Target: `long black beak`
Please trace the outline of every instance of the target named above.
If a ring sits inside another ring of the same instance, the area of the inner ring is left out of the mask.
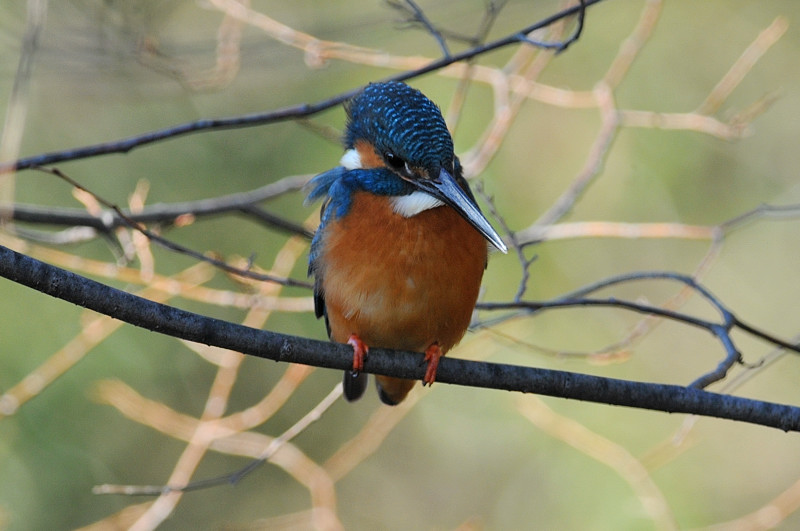
[[[507,246],[474,202],[446,170],[442,168],[437,179],[423,179],[415,180],[414,184],[423,191],[435,197],[453,208],[484,236],[491,244],[503,253],[507,253]]]

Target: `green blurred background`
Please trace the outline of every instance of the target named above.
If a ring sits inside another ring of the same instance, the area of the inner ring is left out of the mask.
[[[754,67],[718,113],[724,119],[769,94],[779,94],[773,106],[754,121],[751,135],[733,143],[695,132],[630,128],[617,135],[601,175],[567,220],[717,224],[762,204],[800,203],[800,183],[795,172],[800,160],[800,5],[796,1],[674,0],[665,3],[654,33],[614,96],[619,108],[688,113],[698,105],[755,37],[779,15],[789,20],[789,30]],[[195,1],[52,1],[34,60],[21,156],[103,142],[203,118],[237,115],[322,99],[397,72],[334,60],[319,70],[305,65],[303,52],[277,43],[253,28],[244,29],[241,70],[229,85],[210,91],[191,91],[167,72],[141,61],[137,46],[154,42],[169,64],[199,70],[213,65],[220,14]],[[339,517],[348,529],[450,529],[463,524],[490,529],[650,529],[656,526],[620,474],[534,426],[517,411],[527,396],[441,385],[420,392],[426,395],[372,455],[337,485]],[[95,381],[118,377],[147,397],[194,416],[201,412],[214,370],[175,340],[125,326],[16,414],[0,419],[0,529],[68,529],[90,524],[142,499],[92,495],[91,487],[100,483],[161,484],[185,446],[139,425],[90,398]],[[149,203],[185,201],[252,189],[287,175],[314,174],[337,163],[341,148],[298,124],[285,124],[191,135],[130,152],[58,165],[90,190],[123,206],[141,178],[150,182]],[[664,496],[678,528],[697,528],[731,520],[756,510],[800,479],[800,441],[795,433],[703,418],[673,457],[651,467],[651,477]],[[525,103],[498,155],[480,177],[512,229],[525,228],[553,203],[584,164],[600,123],[598,111],[558,108],[533,101]],[[787,339],[798,332],[800,221],[787,219],[755,222],[730,236],[704,283],[744,319]],[[620,378],[686,384],[718,363],[723,349],[706,333],[666,322],[640,343],[626,363],[601,365],[580,359],[549,356],[491,335],[464,339],[464,351],[495,361],[563,369]],[[707,241],[588,239],[548,242],[537,247],[528,297],[548,298],[613,274],[646,268],[691,273],[709,246]],[[377,48],[392,54],[438,56],[436,42],[422,32],[400,28],[398,14],[379,2],[253,2],[253,8],[318,38]],[[81,310],[7,281],[0,281],[0,392],[15,384],[79,332]],[[308,508],[308,492],[278,468],[266,464],[234,488],[223,487],[187,494],[163,529],[215,528],[239,525]],[[582,39],[549,65],[540,80],[560,88],[591,90],[634,26],[645,2],[624,0],[591,7]],[[606,309],[555,311],[499,326],[501,333],[556,350],[593,350],[620,339],[636,322],[636,316]],[[642,458],[670,439],[684,417],[552,399],[545,404]],[[250,257],[266,268],[285,237],[237,217],[222,217],[168,233],[171,238],[195,249]],[[372,392],[355,405],[340,403],[295,441],[313,460],[322,461],[353,436],[380,405]],[[25,28],[25,4],[0,4],[0,107],[9,101]],[[798,361],[789,355],[736,392],[785,404],[800,402]],[[261,431],[276,436],[317,403],[341,376],[318,370]],[[492,91],[477,82],[471,89],[454,139],[459,153],[473,146],[492,114]],[[25,203],[78,206],[68,186],[48,175],[25,171],[16,178],[15,199]],[[419,2],[432,20],[454,30],[473,34],[485,9],[482,1]],[[245,407],[260,399],[282,371],[273,363],[247,359],[231,407]],[[510,1],[489,36],[495,39],[558,10],[558,2]],[[493,256],[487,271],[485,301],[511,299],[520,273],[513,256]],[[275,314],[268,329],[323,339],[325,327],[309,314]],[[457,81],[430,75],[410,82],[447,109]],[[269,204],[275,212],[299,222],[313,213],[298,192]],[[209,454],[197,477],[210,477],[243,466],[245,459]],[[616,294],[659,302],[675,289],[652,283],[627,286]],[[156,248],[157,271],[168,275],[189,266],[192,260]],[[98,240],[64,249],[82,256],[114,261],[107,244]],[[178,306],[238,321],[243,312],[175,300]],[[770,348],[737,334],[746,361],[755,362]],[[502,66],[512,53],[510,48],[479,58],[479,64]],[[339,107],[313,119],[341,129],[344,115]],[[800,527],[800,516],[792,514],[780,526],[789,529]],[[239,289],[220,274],[212,286]],[[696,300],[686,310],[712,314]],[[294,276],[304,278],[302,259]]]

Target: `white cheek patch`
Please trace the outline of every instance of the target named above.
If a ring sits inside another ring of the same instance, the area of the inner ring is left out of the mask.
[[[415,191],[408,195],[391,197],[393,210],[404,217],[409,218],[429,209],[438,207],[443,205],[443,202],[427,193],[419,191]],[[355,149],[349,149],[343,155],[340,160],[340,165],[348,170],[363,169],[361,158],[359,152]]]
[[[340,160],[340,165],[348,170],[361,169],[362,165],[360,155],[356,149],[348,149],[343,155]]]
[[[419,191],[415,191],[408,195],[391,197],[394,212],[398,213],[404,217],[409,218],[429,209],[438,207],[445,204],[440,200],[427,193]]]

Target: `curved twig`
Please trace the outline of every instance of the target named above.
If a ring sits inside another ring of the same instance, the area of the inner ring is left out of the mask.
[[[119,140],[72,149],[47,153],[21,159],[0,165],[0,175],[10,172],[24,170],[69,161],[110,154],[126,153],[143,146],[173,138],[203,131],[251,127],[312,116],[336,106],[348,100],[360,91],[360,86],[327,99],[311,104],[297,104],[266,112],[214,119],[204,119],[145,133]],[[421,68],[400,73],[382,80],[387,81],[393,80],[404,81],[440,69],[451,64],[466,60],[519,42],[518,34],[526,34],[578,13],[586,8],[604,0],[585,0],[585,5],[577,5],[566,8],[510,35],[496,40],[432,62]]]

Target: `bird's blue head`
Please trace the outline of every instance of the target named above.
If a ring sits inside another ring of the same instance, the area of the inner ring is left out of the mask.
[[[376,153],[383,157],[390,168],[401,161],[413,168],[428,170],[446,169],[452,174],[454,170],[454,151],[452,139],[440,110],[434,103],[419,91],[401,82],[371,83],[347,105],[348,121],[345,138],[347,149],[354,149],[360,141],[371,143]]]
[[[391,197],[396,212],[406,217],[414,216],[430,208],[447,205],[453,208],[499,250],[506,252],[505,244],[480,211],[461,173],[461,167],[454,153],[452,139],[439,108],[421,92],[401,82],[371,83],[346,106],[348,118],[345,136],[346,151],[340,166],[317,176],[309,183],[311,190],[307,199],[312,201],[326,195],[328,200],[323,210],[322,224],[348,213],[353,192],[360,190]]]

